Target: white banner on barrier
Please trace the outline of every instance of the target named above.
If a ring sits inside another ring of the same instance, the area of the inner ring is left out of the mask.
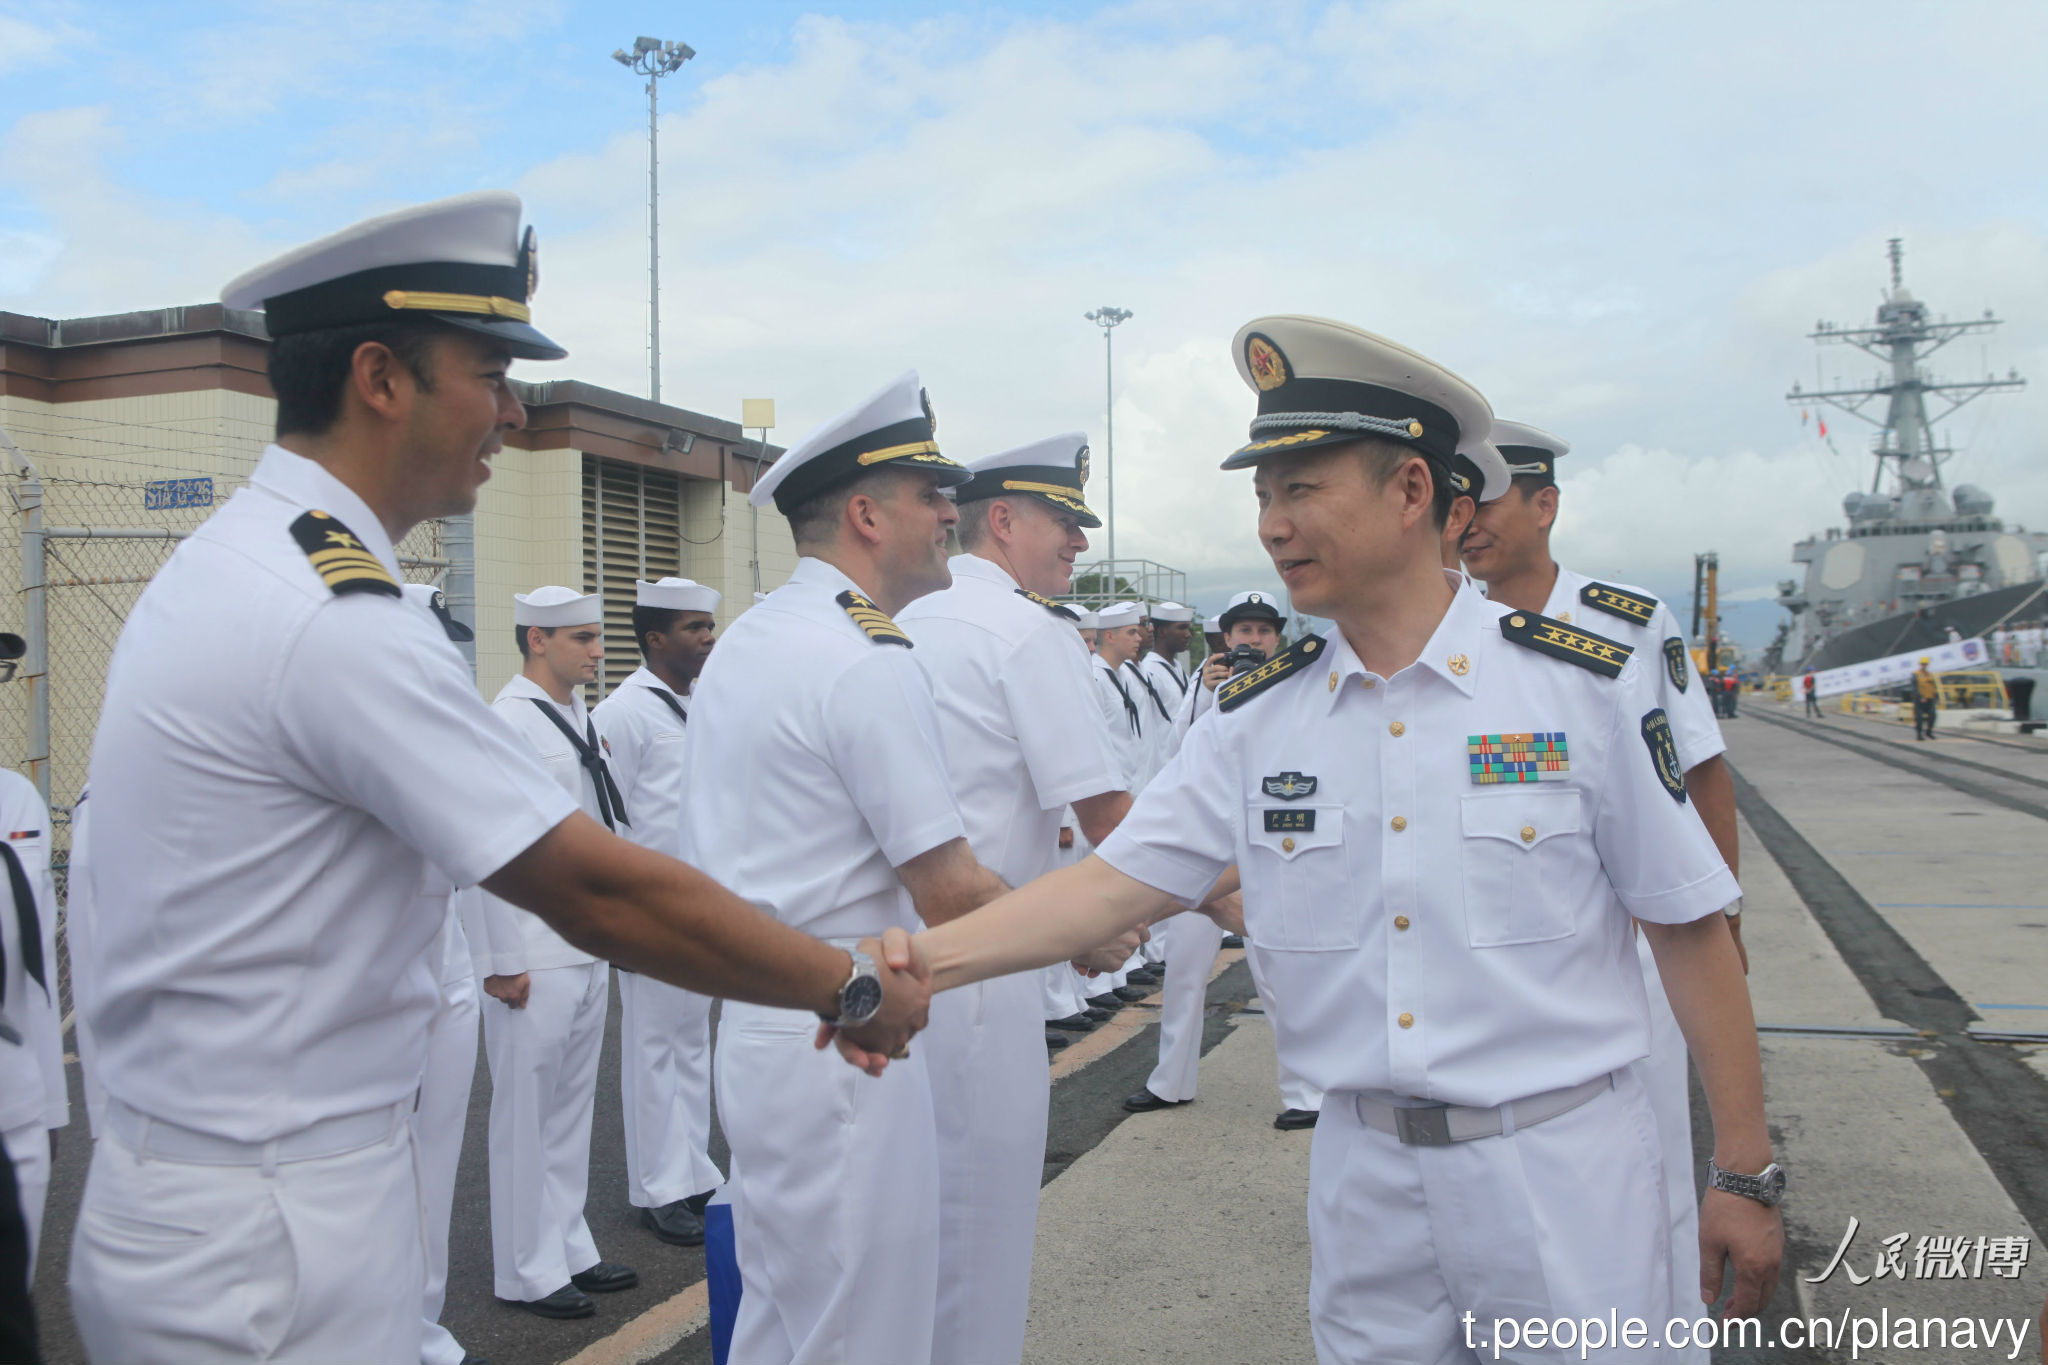
[[[1928,658],[1930,671],[1937,674],[1958,669],[1982,669],[1990,666],[1989,652],[1981,639],[1972,638],[1815,673],[1815,693],[1820,697],[1858,691],[1870,691],[1906,682],[1912,677],[1922,656]],[[1795,696],[1803,692],[1803,680],[1794,680]]]

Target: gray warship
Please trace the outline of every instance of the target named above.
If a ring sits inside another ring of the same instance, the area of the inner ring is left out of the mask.
[[[1956,452],[1938,441],[1933,426],[1978,397],[2025,387],[2018,373],[1952,382],[1937,381],[1923,365],[1929,356],[1961,336],[1992,331],[2000,322],[1988,309],[1982,317],[1959,322],[1937,317],[1903,285],[1901,239],[1889,242],[1890,280],[1872,326],[1845,328],[1820,322],[1809,337],[1820,345],[1851,345],[1882,361],[1887,369],[1865,387],[1792,387],[1786,401],[1808,408],[1832,408],[1877,428],[1869,448],[1876,465],[1870,489],[1850,491],[1841,504],[1849,525],[1804,538],[1793,547],[1792,560],[1804,566],[1804,580],[1781,581],[1777,602],[1793,615],[1776,646],[1780,668],[1835,668],[1942,643],[1952,627],[1963,639],[1983,635],[1995,627],[2048,617],[2048,588],[2039,569],[2048,536],[1996,518],[1992,494],[1972,484],[1946,486],[1941,469]],[[1946,405],[1930,419],[1929,398]]]

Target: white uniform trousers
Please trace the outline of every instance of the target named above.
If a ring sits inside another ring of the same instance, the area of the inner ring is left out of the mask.
[[[1693,1185],[1694,1158],[1687,1045],[1670,1006],[1646,936],[1638,933],[1635,940],[1644,972],[1650,1015],[1650,1050],[1646,1058],[1631,1064],[1649,1097],[1661,1141],[1669,1197],[1672,1252],[1673,1296],[1679,1313],[1698,1317],[1706,1309],[1697,1303],[1700,1273],[1699,1212]],[[1674,1359],[1693,1365],[1707,1365],[1712,1352],[1704,1344],[1674,1354]]]
[[[1289,1069],[1284,1059],[1276,1055],[1277,1085],[1285,1108],[1306,1111],[1320,1111],[1324,1098],[1321,1090]],[[1260,952],[1248,937],[1245,941],[1246,964],[1251,975],[1260,1001],[1270,1020],[1276,1010],[1273,995],[1265,986]]]
[[[248,1147],[247,1165],[182,1159],[172,1139],[184,1130],[165,1130],[110,1102],[107,1123],[95,1145],[73,1243],[70,1277],[72,1309],[88,1359],[100,1365],[292,1362],[304,1365],[413,1365],[420,1359],[421,1226],[408,1103],[364,1118],[383,1134],[343,1154],[262,1164],[260,1147]]]
[[[507,1300],[532,1301],[553,1293],[600,1260],[584,1216],[598,1062],[608,1004],[609,964],[597,962],[532,970],[528,1003],[517,1011],[489,997],[481,1002],[493,1090],[489,1127],[489,1167],[495,1295]]]
[[[33,1291],[41,1225],[48,1193],[51,1169],[49,1131],[39,1119],[0,1133],[0,1142],[13,1166],[27,1238],[27,1260],[29,1287]]]
[[[420,1204],[425,1265],[421,1365],[461,1365],[466,1352],[438,1321],[444,1305],[450,1225],[456,1180],[478,1052],[478,988],[474,977],[463,973],[441,982],[442,1000],[429,1025],[426,1062],[413,1124],[420,1174]]]
[[[1041,1012],[1045,1020],[1066,1018],[1086,1008],[1082,993],[1084,979],[1064,961],[1041,969]]]
[[[1640,1317],[1656,1343],[1673,1311],[1665,1181],[1655,1119],[1635,1073],[1623,1068],[1608,1089],[1572,1111],[1511,1134],[1439,1146],[1406,1145],[1362,1122],[1354,1094],[1329,1095],[1312,1144],[1309,1211],[1312,1250],[1311,1325],[1320,1365],[1445,1365],[1494,1359],[1494,1319],[1598,1320],[1605,1343],[1584,1350],[1575,1326],[1568,1343],[1501,1351],[1498,1359],[1520,1361],[1670,1362],[1675,1356],[1658,1349],[1624,1352],[1609,1325]]]
[[[618,979],[621,1002],[621,1088],[630,1203],[638,1208],[657,1208],[717,1188],[724,1180],[708,1154],[711,1098],[710,999],[640,974],[622,971]]]
[[[1162,995],[1157,1065],[1146,1082],[1146,1089],[1159,1098],[1172,1101],[1192,1100],[1196,1095],[1207,988],[1224,934],[1222,928],[1203,913],[1185,912],[1171,917],[1155,938],[1165,941],[1167,965]]]
[[[881,1078],[870,1078],[847,1065],[833,1048],[813,1048],[817,1019],[807,1013],[726,1002],[717,1039],[714,1073],[719,1115],[733,1154],[728,1187],[743,1291],[728,1359],[748,1365],[927,1365],[931,1358],[938,1266],[937,1149],[923,1041],[912,1041],[909,1059],[892,1061]]]
[[[934,996],[930,1025],[920,1037],[929,1070],[939,1156],[939,1213],[937,1306],[931,1358],[946,1365],[1017,1365],[1022,1358],[1048,1121],[1049,1071],[1039,1007],[1038,972],[1028,972],[994,979]]]

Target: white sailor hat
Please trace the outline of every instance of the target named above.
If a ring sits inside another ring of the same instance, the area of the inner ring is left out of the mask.
[[[1458,451],[1472,453],[1484,473],[1488,464],[1480,457],[1492,424],[1491,408],[1475,388],[1434,361],[1388,339],[1341,322],[1308,316],[1282,315],[1258,318],[1238,331],[1232,350],[1241,378],[1258,393],[1258,413],[1250,425],[1251,441],[1224,460],[1223,469],[1248,468],[1267,456],[1338,444],[1372,434],[1408,445],[1447,473]]]
[[[1271,594],[1258,591],[1247,591],[1235,594],[1218,618],[1218,630],[1225,631],[1239,620],[1266,620],[1278,625],[1285,621],[1284,614]]]
[[[1169,601],[1163,601],[1152,605],[1149,611],[1149,618],[1155,622],[1174,623],[1192,622],[1195,614],[1191,608]]]
[[[1061,511],[1072,513],[1083,528],[1099,528],[1103,523],[1085,504],[1082,491],[1088,478],[1090,453],[1086,433],[1074,432],[1052,437],[968,463],[972,478],[955,490],[955,501],[963,503],[983,499],[1022,494],[1036,497]]]
[[[463,644],[474,640],[473,629],[452,617],[443,591],[430,584],[405,583],[402,588],[405,598],[426,608],[434,615],[451,641]]]
[[[1494,424],[1492,440],[1504,459],[1511,477],[1531,479],[1537,486],[1555,485],[1556,480],[1555,461],[1570,452],[1570,445],[1562,439],[1527,424],[1498,421]]]
[[[1221,634],[1223,630],[1220,615],[1207,617],[1203,623],[1204,634]]]
[[[566,627],[601,623],[602,617],[602,603],[599,594],[584,595],[562,586],[551,585],[538,588],[530,593],[514,594],[516,626]]]
[[[719,591],[689,579],[670,576],[653,583],[636,579],[636,606],[668,610],[714,613],[723,597]]]
[[[566,357],[566,350],[531,326],[529,303],[537,284],[537,243],[532,228],[520,233],[521,200],[509,191],[479,191],[367,219],[240,274],[222,289],[222,302],[231,309],[261,309],[271,338],[365,324],[429,319],[490,337],[515,357],[552,360]]]
[[[1101,625],[1098,613],[1090,611],[1080,611],[1075,620],[1075,624],[1079,629],[1088,630],[1100,629]]]
[[[1139,624],[1144,618],[1144,608],[1135,601],[1116,602],[1096,613],[1097,628],[1110,629]]]
[[[943,488],[964,483],[971,477],[967,468],[940,454],[936,439],[936,418],[915,370],[905,372],[852,409],[818,427],[779,458],[749,493],[749,502],[758,508],[772,503],[785,515],[812,497],[882,466],[927,472],[935,476]]]

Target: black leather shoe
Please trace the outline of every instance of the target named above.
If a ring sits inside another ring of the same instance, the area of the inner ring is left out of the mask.
[[[1045,1031],[1045,1037],[1046,1045],[1049,1051],[1057,1051],[1069,1046],[1071,1040],[1064,1034],[1059,1032],[1048,1026]]]
[[[700,1216],[690,1208],[687,1200],[678,1200],[658,1208],[641,1208],[640,1223],[655,1233],[659,1240],[671,1245],[687,1247],[703,1245],[706,1231]]]
[[[1105,1022],[1112,1017],[1108,1010],[1092,1006],[1082,1011],[1083,1016],[1095,1023],[1099,1024]]]
[[[1123,1099],[1122,1108],[1129,1112],[1140,1113],[1178,1106],[1188,1102],[1163,1099],[1147,1089],[1143,1089]]]
[[[571,1282],[539,1300],[520,1301],[519,1306],[536,1315],[557,1320],[579,1319],[594,1316],[596,1310],[594,1302]]]
[[[1077,1014],[1048,1021],[1047,1028],[1072,1033],[1087,1033],[1093,1031],[1096,1025],[1083,1015]]]
[[[1156,966],[1149,966],[1142,969],[1130,972],[1126,976],[1127,982],[1148,985],[1157,985],[1163,980],[1163,970]]]
[[[1245,945],[1245,939],[1239,934],[1227,934],[1222,938],[1220,946],[1227,949],[1242,949]]]
[[[1105,1010],[1112,1014],[1124,1008],[1124,1001],[1117,995],[1108,990],[1096,995],[1087,998],[1086,1004],[1092,1007]]]
[[[695,1194],[686,1198],[682,1203],[701,1219],[708,1204],[709,1200],[716,1191],[714,1189]]]
[[[571,1276],[573,1287],[587,1292],[602,1293],[616,1292],[635,1288],[639,1282],[637,1274],[632,1268],[618,1263],[601,1261],[588,1269]]]
[[[1127,985],[1113,988],[1111,993],[1119,999],[1127,1003],[1135,1002],[1147,998],[1152,992],[1141,988]]]
[[[1285,1131],[1315,1128],[1319,1117],[1319,1111],[1289,1108],[1276,1115],[1273,1125],[1276,1129]]]

